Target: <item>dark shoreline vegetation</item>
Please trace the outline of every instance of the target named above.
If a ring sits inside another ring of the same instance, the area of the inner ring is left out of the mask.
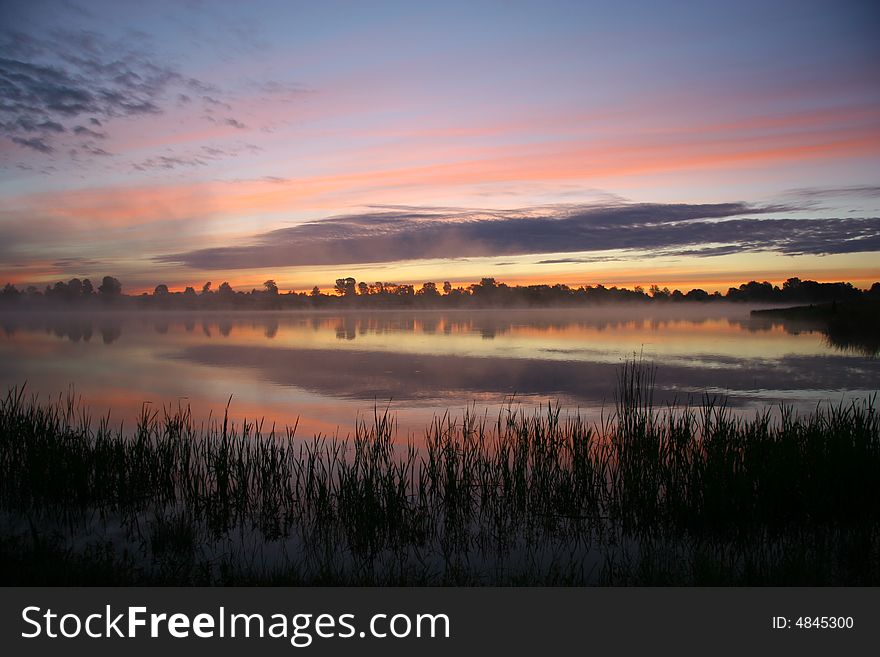
[[[262,424],[197,426],[184,407],[160,416],[145,410],[134,432],[110,429],[107,419],[95,425],[73,397],[52,403],[26,397],[23,389],[11,389],[0,404],[0,571],[3,584],[138,584],[653,585],[880,585],[880,425],[875,398],[821,407],[800,417],[784,406],[742,418],[708,395],[700,408],[653,406],[654,367],[633,361],[619,370],[615,410],[596,426],[552,406],[533,412],[510,408],[491,418],[473,412],[459,418],[443,416],[426,428],[423,448],[395,444],[394,418],[378,410],[371,423],[361,422],[352,439],[295,438],[292,430],[266,432]]]
[[[451,283],[426,282],[417,289],[414,285],[383,282],[365,283],[350,277],[335,280],[334,294],[325,294],[317,286],[309,293],[281,292],[273,279],[265,281],[262,290],[236,291],[225,281],[216,289],[207,281],[198,292],[191,285],[181,292],[171,292],[166,284],[157,285],[151,294],[125,295],[120,280],[106,275],[96,290],[90,279],[74,278],[67,282],[60,281],[41,290],[32,285],[23,290],[8,282],[0,293],[0,308],[40,309],[57,308],[114,308],[160,310],[186,310],[231,309],[235,310],[433,308],[514,308],[587,305],[611,303],[681,303],[728,301],[765,304],[837,303],[880,298],[880,282],[876,282],[867,290],[862,290],[847,282],[822,283],[791,277],[781,287],[765,282],[751,281],[729,289],[725,294],[708,292],[698,288],[683,292],[653,285],[647,290],[638,285],[631,289],[605,286],[601,284],[573,287],[562,284],[543,284],[524,286],[510,286],[493,278],[482,278],[480,283],[455,288]]]
[[[817,327],[824,333],[830,345],[844,351],[853,351],[868,356],[876,356],[880,351],[880,299],[866,298],[861,300],[781,308],[751,310],[751,317],[780,320],[793,326]]]

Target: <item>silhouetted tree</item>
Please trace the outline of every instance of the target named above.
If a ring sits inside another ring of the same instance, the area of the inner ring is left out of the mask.
[[[6,283],[3,289],[2,293],[0,293],[4,302],[13,302],[18,301],[21,295],[19,291],[14,285],[10,283]]]
[[[103,301],[116,300],[146,308],[209,308],[216,306],[242,308],[289,308],[343,305],[347,307],[419,307],[442,306],[454,308],[484,305],[494,307],[573,305],[596,303],[666,301],[707,302],[721,300],[755,303],[833,303],[880,297],[880,283],[875,284],[870,291],[857,289],[849,282],[822,283],[791,277],[779,287],[767,282],[752,281],[729,289],[726,296],[696,288],[686,292],[651,285],[647,293],[639,285],[631,289],[598,285],[572,288],[565,284],[517,286],[512,287],[487,276],[471,286],[454,288],[449,281],[444,281],[442,297],[435,282],[424,282],[416,292],[413,285],[379,281],[369,284],[348,277],[336,279],[335,295],[323,294],[317,285],[307,294],[290,291],[282,295],[273,279],[264,282],[265,291],[253,289],[247,293],[234,291],[229,283],[224,281],[215,295],[211,290],[211,281],[202,285],[201,300],[193,287],[187,286],[183,293],[172,293],[165,284],[156,285],[152,294],[144,293],[136,297],[123,295],[121,282],[107,275],[97,290]],[[0,293],[2,301],[20,297],[25,305],[38,307],[47,303],[75,304],[95,294],[89,279],[74,279],[47,285],[42,293],[35,286],[28,286],[26,293],[19,292],[11,282]]]
[[[98,289],[99,294],[106,300],[112,300],[121,296],[122,292],[122,285],[116,278],[109,276],[104,276],[101,284]]]
[[[72,278],[67,284],[68,295],[71,299],[78,300],[82,295],[82,282],[77,278]]]
[[[670,291],[668,287],[660,288],[656,284],[650,286],[649,291],[650,295],[653,300],[661,301],[665,301],[669,300],[670,295]]]
[[[685,294],[685,299],[693,301],[709,301],[709,294],[705,291],[701,289],[697,288],[691,290]]]
[[[418,295],[430,298],[434,298],[439,296],[435,282],[425,282],[417,293]]]
[[[221,284],[218,289],[218,293],[221,298],[229,298],[234,296],[234,291],[229,283],[224,281]]]
[[[349,277],[345,278],[336,279],[335,285],[335,289],[338,295],[345,297],[350,297],[355,295],[356,291],[356,279]]]

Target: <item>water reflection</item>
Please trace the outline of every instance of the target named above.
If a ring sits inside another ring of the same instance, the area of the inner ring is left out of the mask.
[[[95,329],[107,334],[109,344],[119,338],[125,330],[136,331],[147,326],[160,335],[176,332],[192,333],[198,325],[208,338],[216,333],[228,338],[234,332],[250,335],[258,328],[266,339],[275,338],[281,328],[301,331],[307,328],[315,332],[333,331],[338,340],[354,340],[360,336],[407,333],[427,335],[476,335],[487,340],[506,335],[572,335],[580,338],[590,333],[617,332],[662,332],[668,329],[699,331],[701,330],[758,333],[782,330],[792,335],[821,331],[822,324],[762,317],[699,316],[695,317],[594,317],[557,310],[556,315],[529,311],[504,311],[473,313],[466,315],[430,314],[426,311],[420,316],[398,316],[392,313],[371,315],[281,315],[272,314],[232,316],[213,315],[147,314],[106,313],[93,315],[32,313],[4,313],[1,324],[5,337],[13,337],[17,331],[44,331],[69,340],[89,339]]]
[[[643,308],[564,311],[442,312],[342,314],[260,313],[59,314],[3,313],[0,354],[5,362],[0,382],[6,387],[27,381],[31,391],[54,394],[72,384],[91,403],[134,418],[143,402],[162,404],[184,399],[208,413],[234,394],[233,411],[241,417],[265,416],[283,423],[297,418],[309,430],[350,427],[356,415],[390,399],[402,422],[415,428],[433,413],[476,403],[490,407],[515,394],[526,403],[555,399],[589,412],[611,404],[616,371],[623,359],[639,354],[658,365],[658,401],[682,400],[708,392],[729,395],[732,405],[741,407],[783,400],[809,408],[820,400],[869,393],[880,379],[880,362],[858,352],[834,350],[818,327],[766,318],[749,318],[748,308],[737,306],[646,316]]]

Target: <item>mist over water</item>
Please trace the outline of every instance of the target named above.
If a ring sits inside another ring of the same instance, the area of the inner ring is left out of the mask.
[[[283,312],[273,313],[6,312],[0,315],[0,383],[5,388],[26,383],[29,392],[47,398],[74,390],[96,418],[111,412],[111,422],[131,427],[145,404],[158,411],[188,404],[198,420],[221,417],[231,394],[230,417],[237,422],[262,418],[281,427],[298,422],[297,435],[350,433],[358,418],[371,418],[375,407],[392,409],[402,435],[419,436],[432,417],[474,406],[491,414],[510,402],[527,408],[558,401],[565,409],[595,417],[613,407],[616,375],[622,362],[637,356],[657,366],[656,403],[699,403],[705,394],[724,396],[740,412],[783,402],[808,411],[821,402],[871,395],[880,380],[880,360],[834,347],[817,327],[749,317],[752,307],[739,304],[688,305],[684,307],[605,306],[566,310],[513,310],[320,313]]]

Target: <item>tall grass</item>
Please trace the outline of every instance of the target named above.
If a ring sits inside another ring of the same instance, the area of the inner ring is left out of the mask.
[[[371,422],[359,422],[351,439],[295,438],[292,431],[263,433],[261,423],[197,425],[185,407],[161,413],[144,410],[133,433],[111,428],[106,418],[95,424],[71,397],[46,404],[13,388],[0,403],[0,499],[2,575],[5,582],[159,583],[548,584],[880,584],[880,432],[875,399],[823,407],[800,417],[786,407],[744,418],[710,397],[698,408],[653,407],[653,368],[630,362],[620,369],[614,413],[595,426],[552,405],[532,413],[511,406],[492,418],[469,410],[460,417],[442,416],[425,429],[424,447],[396,444],[393,417],[377,411]]]

